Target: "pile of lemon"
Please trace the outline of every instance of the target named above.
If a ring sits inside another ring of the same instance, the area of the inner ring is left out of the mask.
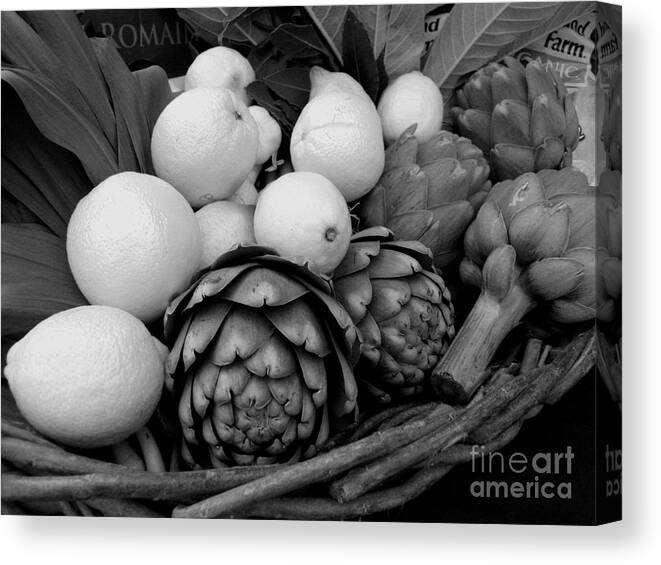
[[[443,105],[437,85],[420,73],[410,73],[394,80],[384,93],[377,108],[358,82],[345,73],[332,73],[316,67],[311,70],[311,95],[292,131],[290,153],[294,171],[270,183],[258,194],[254,182],[266,162],[275,162],[282,138],[280,127],[266,109],[251,104],[246,88],[256,77],[248,60],[232,49],[217,46],[198,55],[185,76],[185,90],[164,108],[155,125],[150,143],[155,176],[125,171],[107,178],[79,202],[69,222],[66,243],[68,261],[76,283],[91,305],[65,311],[41,322],[9,351],[5,373],[18,405],[31,424],[46,435],[67,444],[86,448],[116,444],[144,426],[154,411],[163,387],[166,347],[152,337],[144,324],[160,320],[170,300],[187,287],[193,276],[234,245],[256,243],[274,248],[282,256],[306,262],[320,274],[330,275],[346,254],[352,232],[348,203],[358,200],[374,186],[384,170],[384,145],[415,121],[421,133],[440,130]]]

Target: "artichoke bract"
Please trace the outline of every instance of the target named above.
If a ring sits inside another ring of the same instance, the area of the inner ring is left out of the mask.
[[[359,216],[363,227],[384,226],[393,231],[396,237],[403,240],[418,240],[431,249],[435,266],[443,268],[461,256],[461,243],[464,232],[490,189],[489,167],[481,151],[467,139],[446,131],[440,131],[425,143],[420,143],[415,135],[416,124],[407,129],[396,142],[387,148],[385,169],[377,185],[361,202]]]
[[[433,371],[431,382],[438,394],[450,401],[466,403],[484,379],[484,371],[500,343],[525,314],[538,305],[546,305],[550,321],[567,324],[583,322],[596,318],[605,321],[613,320],[615,312],[615,302],[604,279],[604,271],[599,265],[607,260],[611,251],[600,241],[596,223],[598,200],[595,189],[589,187],[587,177],[578,171],[570,168],[558,171],[544,170],[537,174],[527,173],[515,179],[496,184],[465,234],[464,246],[466,255],[460,266],[460,276],[466,283],[481,286],[481,293],[448,351]]]
[[[457,93],[457,105],[452,109],[455,125],[460,134],[470,139],[488,156],[492,170],[492,180],[513,179],[526,172],[536,172],[546,169],[557,169],[571,166],[572,152],[579,142],[580,130],[577,113],[572,100],[560,79],[552,69],[547,69],[535,60],[530,62],[524,67],[518,60],[507,56],[502,63],[492,63],[476,71]]]
[[[345,310],[332,298],[330,281],[313,273],[308,267],[279,257],[269,248],[254,245],[236,248],[219,257],[188,289],[172,301],[164,318],[165,334],[171,349],[166,366],[168,387],[178,401],[178,412],[183,436],[182,457],[190,466],[201,467],[289,462],[312,456],[324,442],[335,422],[355,416],[357,389],[352,368],[359,354],[355,327]]]
[[[337,298],[345,308],[356,325],[360,342],[361,360],[355,368],[359,383],[374,400],[383,403],[420,394],[427,386],[430,372],[447,349],[454,335],[454,311],[450,294],[442,278],[433,269],[431,251],[418,241],[394,241],[391,232],[384,228],[379,227],[364,230],[354,235],[346,256],[335,272],[333,281]]]

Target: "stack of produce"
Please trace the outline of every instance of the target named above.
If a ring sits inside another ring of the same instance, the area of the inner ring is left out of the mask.
[[[444,99],[432,62],[420,73],[420,58],[394,36],[387,50],[364,25],[370,7],[343,10],[341,49],[327,32],[316,8],[266,9],[223,9],[221,44],[201,52],[186,74],[185,91],[174,98],[161,68],[129,72],[109,39],[87,38],[73,13],[3,12],[3,249],[3,345],[10,346],[4,371],[12,394],[3,394],[3,474],[3,502],[25,509],[43,499],[59,501],[58,511],[70,514],[203,517],[238,515],[297,518],[351,518],[395,507],[428,489],[454,465],[466,461],[471,441],[495,450],[511,441],[532,408],[555,402],[584,375],[594,360],[594,337],[590,331],[549,345],[548,356],[529,346],[510,363],[491,363],[498,344],[532,307],[548,305],[553,319],[565,323],[611,318],[619,295],[618,204],[604,194],[599,209],[613,223],[595,239],[594,194],[578,172],[540,170],[568,165],[579,133],[574,113],[561,86],[532,63],[524,70],[511,61],[479,71],[456,96],[465,109],[457,115],[463,137],[442,130]],[[453,301],[439,270],[458,261],[465,284],[480,284],[483,292],[456,337]],[[258,43],[240,41],[245,29],[261,37]],[[198,20],[222,9],[190,10]],[[248,17],[261,22],[253,28],[236,27]],[[491,188],[489,177],[516,176]],[[422,47],[423,37],[412,29],[406,35]],[[509,127],[500,127],[511,109],[516,115]],[[409,8],[388,6],[390,17]],[[594,264],[603,260],[605,278]],[[418,5],[409,14],[423,17]]]

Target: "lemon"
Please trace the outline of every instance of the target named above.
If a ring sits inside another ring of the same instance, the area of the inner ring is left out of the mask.
[[[417,124],[415,135],[420,143],[426,142],[441,129],[443,118],[443,99],[439,89],[433,80],[418,71],[412,71],[398,77],[388,85],[382,94],[378,104],[378,111],[383,129],[384,138],[387,145],[396,141],[405,130],[413,124]]]
[[[320,274],[329,274],[340,264],[348,249],[351,236],[351,223],[349,210],[342,194],[328,179],[316,173],[302,172],[294,172],[282,176],[270,184],[260,193],[254,216],[254,230],[257,243],[274,248],[283,257],[309,263],[311,268]]]
[[[254,105],[249,107],[248,109],[258,125],[259,138],[256,164],[260,165],[276,155],[281,143],[282,136],[281,129],[278,123],[270,114],[267,110],[259,106]]]
[[[66,246],[68,261],[78,287],[90,303],[122,308],[146,322],[152,321],[162,316],[170,300],[186,287],[199,265],[201,254],[200,232],[193,211],[182,195],[166,182],[151,175],[129,172],[124,172],[109,177],[78,202],[68,224]]]
[[[111,445],[123,440],[146,424],[155,409],[160,397],[164,381],[164,363],[168,350],[152,336],[138,319],[122,310],[105,306],[82,306],[55,314],[38,324],[8,351],[5,375],[18,407],[29,423],[46,436],[71,446],[89,448]]]
[[[240,243],[245,244],[255,243],[253,227],[253,216],[255,207],[234,202],[226,201],[219,201],[204,206],[195,213],[200,229],[202,244],[202,267],[207,267],[221,255],[235,245]]]
[[[311,87],[310,100],[303,109],[292,131],[290,150],[294,170],[319,173],[331,181],[340,191],[348,202],[357,200],[372,189],[383,172],[385,158],[381,123],[376,109],[370,98],[355,80],[345,73],[333,73],[314,66],[310,73]]]
[[[228,89],[196,88],[182,93],[166,106],[157,120],[152,135],[151,150],[154,167],[157,175],[171,184],[182,193],[195,209],[214,201],[225,199],[235,193],[246,178],[255,164],[259,139],[257,124],[245,105]]]
[[[222,46],[218,46],[209,49],[199,54],[190,66],[185,76],[184,83],[185,90],[191,90],[199,87],[218,89],[226,88],[233,91],[245,105],[249,104],[250,99],[246,91],[246,87],[255,80],[255,73],[249,61],[236,50]]]

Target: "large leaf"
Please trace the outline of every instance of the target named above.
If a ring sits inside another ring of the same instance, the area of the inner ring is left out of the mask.
[[[80,115],[70,103],[60,95],[54,83],[36,72],[19,69],[2,69],[2,80],[7,81],[19,95],[32,119],[43,134],[50,140],[74,153],[80,160],[92,183],[97,184],[118,171],[115,151],[99,129]]]
[[[212,8],[194,8],[178,9],[177,13],[184,21],[188,22],[203,39],[212,44],[221,43],[223,39],[238,42],[244,42],[256,46],[264,39],[264,31],[254,24],[256,20],[252,17],[258,9],[241,7],[216,7]]]
[[[366,31],[372,45],[374,58],[377,58],[384,50],[386,46],[389,16],[394,6],[386,5],[357,5],[351,6],[351,10],[356,15],[363,25]],[[418,24],[423,25],[422,19]]]
[[[64,240],[50,233],[42,226],[31,224],[12,224],[2,223],[2,335],[20,336],[46,317],[66,309],[87,304],[75,283],[67,262]]]
[[[136,79],[143,99],[143,107],[145,108],[149,131],[150,138],[155,124],[160,114],[167,104],[173,100],[174,95],[170,87],[167,75],[163,68],[155,65],[132,72]]]
[[[78,201],[92,188],[92,184],[86,175],[78,159],[68,151],[46,139],[40,132],[30,118],[16,93],[4,82],[2,88],[2,182],[3,198],[10,203],[16,201],[28,209],[57,235],[64,237],[68,220]],[[26,221],[20,219],[21,213],[13,221]],[[4,195],[12,195],[8,200]]]
[[[328,56],[329,52],[327,47],[321,39],[316,29],[313,25],[298,25],[291,23],[280,24],[270,35],[270,39],[273,44],[277,48],[290,58],[299,58],[311,56],[319,53]]]
[[[500,59],[519,50],[538,38],[547,34],[575,18],[594,8],[594,2],[514,2],[512,3],[468,3],[456,4],[444,22],[442,27],[430,50],[423,72],[435,81],[442,89],[447,98],[462,78],[489,62]]]
[[[339,62],[342,63],[342,57],[341,53],[342,47],[342,34],[344,22],[348,6],[334,5],[329,6],[306,6],[305,9],[316,27]]]
[[[342,56],[344,64],[343,70],[357,80],[374,102],[379,92],[379,74],[375,56],[371,47],[370,40],[366,30],[358,18],[354,15],[353,10],[349,9],[346,14],[342,42]]]
[[[385,49],[384,63],[386,71],[391,80],[400,75],[411,71],[420,69],[420,60],[424,46],[424,19],[427,6],[421,5],[393,5],[389,13]]]
[[[273,91],[280,97],[301,110],[309,100],[310,84],[309,71],[304,68],[287,68],[263,77],[262,81]]]
[[[52,51],[68,68],[74,83],[80,91],[96,116],[104,134],[112,146],[116,148],[116,141],[114,115],[105,83],[91,44],[86,36],[78,19],[73,11],[56,10],[38,11],[22,12],[21,16],[28,21]]]
[[[118,167],[120,171],[142,171],[146,173],[153,173],[150,148],[150,135],[146,112],[143,106],[143,100],[142,93],[135,77],[123,62],[117,50],[110,39],[94,37],[91,41],[111,97],[116,116],[118,144]]]

